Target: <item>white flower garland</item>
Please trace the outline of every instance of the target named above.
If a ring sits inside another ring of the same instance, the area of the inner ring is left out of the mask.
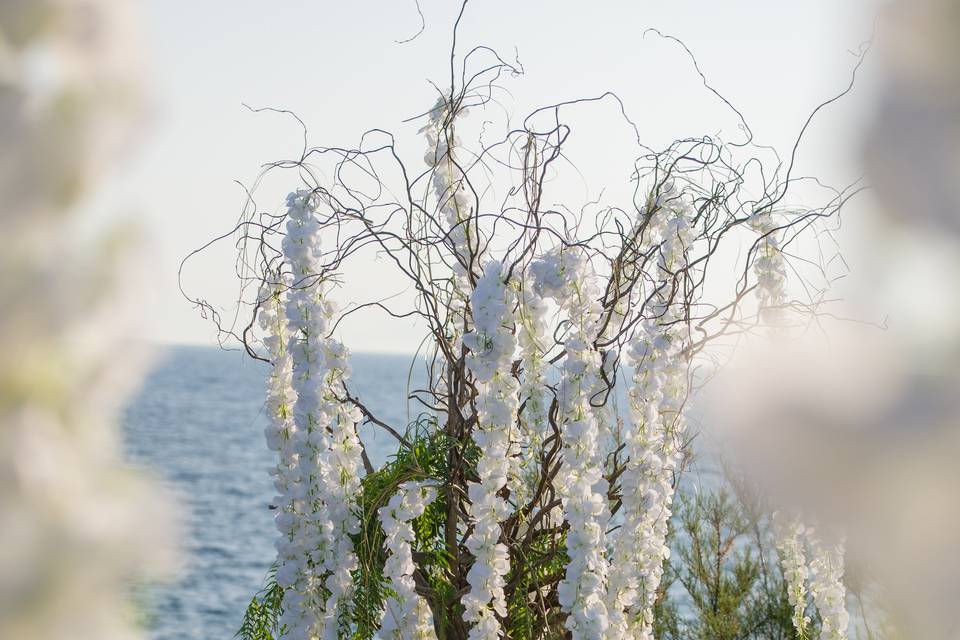
[[[510,473],[510,448],[518,407],[518,383],[511,373],[511,364],[517,341],[512,331],[514,299],[513,292],[502,280],[502,265],[498,262],[488,262],[471,298],[474,330],[463,337],[463,343],[471,352],[467,358],[467,367],[474,376],[476,387],[477,427],[474,432],[474,440],[482,453],[476,469],[480,482],[469,484],[470,513],[474,520],[474,529],[465,544],[476,560],[466,576],[471,589],[462,600],[465,610],[464,619],[475,624],[470,631],[470,639],[496,639],[500,636],[499,623],[494,613],[503,617],[507,615],[504,587],[505,577],[509,569],[509,556],[507,546],[499,542],[502,522],[510,512],[507,502],[497,494],[507,484]]]
[[[454,132],[453,120],[443,125],[449,114],[449,106],[442,97],[431,111],[427,125],[421,131],[425,133],[429,147],[424,157],[425,163],[433,168],[432,179],[433,189],[446,224],[446,229],[453,252],[454,291],[451,299],[450,314],[456,332],[464,320],[466,304],[471,289],[466,265],[470,265],[471,253],[469,230],[470,211],[463,174],[457,166],[456,148],[461,144]],[[460,117],[466,114],[466,110],[462,110],[456,115]]]
[[[604,638],[609,624],[606,599],[607,561],[605,557],[606,529],[610,516],[607,497],[608,485],[602,473],[598,426],[591,399],[602,387],[600,376],[600,353],[591,346],[597,335],[600,310],[596,277],[584,255],[573,248],[551,252],[530,265],[538,294],[556,301],[569,319],[570,327],[565,343],[566,356],[562,369],[558,396],[562,434],[563,464],[557,476],[557,487],[562,500],[564,517],[569,524],[567,539],[568,562],[564,578],[558,586],[558,595],[562,609],[569,614],[566,623],[574,640]]]
[[[846,590],[843,583],[844,565],[844,552],[843,545],[839,543],[833,545],[825,544],[812,528],[806,530],[807,539],[810,549],[810,591],[821,619],[821,627],[820,640],[846,640],[848,636],[849,615],[846,608]]]
[[[286,306],[289,331],[288,351],[292,359],[291,380],[296,396],[293,408],[292,446],[297,456],[297,466],[285,484],[293,502],[292,508],[277,515],[277,525],[283,535],[279,541],[277,581],[284,589],[284,613],[280,622],[288,627],[288,636],[296,640],[318,637],[324,640],[337,638],[348,605],[352,584],[351,573],[358,565],[349,535],[359,532],[359,519],[354,509],[359,487],[360,446],[355,430],[359,410],[336,399],[341,382],[349,375],[346,349],[334,340],[325,337],[335,308],[323,296],[320,274],[320,224],[315,220],[310,192],[299,192],[288,195],[288,224],[283,249],[293,275]]]
[[[530,498],[539,474],[539,456],[542,445],[549,433],[548,411],[544,355],[547,345],[547,305],[536,291],[531,277],[524,281],[519,294],[518,327],[517,334],[520,351],[522,378],[520,389],[520,397],[523,408],[519,416],[523,444],[516,466],[511,475],[511,494],[515,496],[514,504],[521,505]]]
[[[781,313],[779,308],[783,303],[786,292],[786,274],[785,263],[776,233],[776,227],[771,212],[753,214],[747,224],[761,236],[753,264],[754,273],[757,279],[757,293],[760,317],[766,321],[776,321]]]
[[[333,575],[327,579],[326,586],[331,592],[326,605],[328,615],[339,614],[349,606],[353,585],[352,572],[357,569],[358,563],[350,536],[360,533],[360,521],[357,505],[361,490],[360,470],[362,463],[362,446],[356,433],[356,424],[363,418],[360,410],[355,406],[339,400],[336,395],[350,376],[349,351],[341,342],[329,338],[325,344],[324,357],[328,371],[326,382],[323,412],[329,422],[328,427],[331,431],[329,452],[331,472],[329,479],[331,499],[324,504],[334,525],[333,534],[335,545],[331,559]],[[329,638],[339,638],[336,631],[340,624],[330,621],[327,628]]]
[[[643,329],[631,343],[627,356],[634,369],[633,385],[629,391],[630,420],[623,430],[625,453],[628,459],[621,477],[623,523],[613,539],[608,599],[611,604],[611,637],[632,637],[652,640],[653,608],[663,571],[663,563],[670,553],[666,543],[674,493],[674,477],[682,458],[681,444],[685,427],[682,406],[687,394],[686,361],[683,351],[687,339],[681,313],[682,305],[670,304],[675,295],[673,274],[686,265],[686,253],[694,239],[688,208],[683,205],[674,190],[668,186],[660,197],[648,228],[651,241],[661,243],[658,267],[661,271],[652,309],[652,318],[643,323]]]
[[[295,428],[291,420],[293,406],[295,399],[291,386],[292,361],[287,348],[288,334],[283,299],[283,284],[271,284],[261,288],[260,298],[262,302],[259,318],[260,325],[265,333],[263,341],[272,362],[272,371],[267,383],[266,412],[270,422],[264,431],[268,448],[281,454],[281,467],[296,465],[296,453],[284,445],[290,442],[291,434]]]
[[[292,413],[296,397],[291,385],[293,364],[288,347],[288,331],[281,284],[262,287],[260,297],[263,301],[259,317],[261,327],[265,332],[263,342],[273,364],[267,387],[266,410],[269,423],[264,432],[268,448],[278,453],[279,463],[271,472],[278,495],[273,499],[277,510],[275,523],[282,536],[275,544],[278,550],[277,565],[277,582],[285,588],[293,587],[307,571],[301,564],[305,551],[299,546],[305,542],[308,514],[298,461],[298,439]],[[309,577],[304,575],[303,580],[309,582]]]
[[[385,535],[385,545],[390,554],[384,566],[384,575],[389,581],[394,593],[387,598],[380,636],[386,640],[435,640],[436,636],[431,609],[427,602],[415,592],[414,569],[412,548],[415,538],[412,521],[424,513],[427,506],[436,499],[436,490],[416,482],[407,482],[400,486],[397,493],[378,512]]]
[[[806,637],[810,621],[806,614],[807,598],[806,582],[809,576],[804,545],[805,528],[797,518],[789,518],[777,511],[772,518],[775,541],[787,587],[789,601],[793,608],[792,624],[801,637]]]

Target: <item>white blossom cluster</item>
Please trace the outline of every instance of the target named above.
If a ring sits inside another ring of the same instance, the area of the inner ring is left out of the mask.
[[[605,638],[609,624],[606,594],[607,561],[606,556],[606,530],[610,517],[607,497],[608,484],[602,473],[602,452],[599,446],[598,425],[591,399],[602,390],[600,353],[592,346],[599,330],[600,305],[596,276],[584,254],[574,249],[566,249],[551,252],[532,263],[530,269],[535,279],[535,289],[541,296],[555,300],[570,323],[564,346],[566,354],[562,368],[558,397],[562,438],[563,463],[556,480],[565,518],[568,523],[567,550],[570,558],[564,578],[558,586],[558,595],[562,609],[569,614],[566,625],[575,640]]]
[[[470,639],[495,639],[499,637],[499,623],[494,613],[502,617],[507,615],[504,591],[505,577],[509,569],[509,556],[507,546],[499,542],[502,522],[510,513],[509,504],[497,493],[507,484],[510,474],[511,445],[517,440],[515,429],[518,401],[518,382],[511,372],[511,365],[516,346],[513,325],[514,294],[503,280],[502,264],[492,261],[484,265],[484,271],[471,297],[473,331],[463,336],[463,343],[470,350],[466,365],[474,377],[476,387],[477,427],[474,432],[474,439],[481,452],[477,467],[478,483],[472,483],[467,487],[474,529],[465,545],[475,558],[466,578],[471,588],[462,600],[465,610],[465,619],[474,624],[470,632]]]
[[[761,235],[753,265],[754,273],[757,279],[757,297],[759,302],[761,319],[772,321],[778,318],[778,307],[783,304],[786,291],[786,272],[784,259],[779,247],[779,240],[776,234],[776,225],[770,212],[766,211],[752,215],[748,223],[751,228]]]
[[[282,281],[263,286],[260,293],[261,307],[258,316],[261,327],[264,331],[263,343],[273,367],[267,382],[265,410],[269,422],[264,431],[267,447],[278,454],[278,465],[270,471],[278,494],[273,500],[277,510],[276,523],[289,540],[298,539],[306,517],[304,510],[308,507],[296,493],[300,490],[296,430],[292,419],[295,396],[291,385],[293,364],[288,347],[288,333]],[[294,577],[286,577],[300,568],[297,559],[293,554],[287,559],[283,551],[278,558],[278,568],[283,584],[292,584]],[[287,543],[283,539],[277,542],[278,549]]]
[[[463,173],[459,167],[456,150],[460,143],[454,132],[453,120],[446,122],[450,116],[448,103],[441,97],[430,114],[429,121],[421,131],[426,135],[428,146],[424,159],[427,165],[433,168],[432,179],[434,192],[446,225],[446,232],[455,260],[453,266],[455,288],[452,296],[450,313],[455,325],[462,323],[470,289],[468,267],[471,263],[471,244],[477,245],[477,238],[470,238],[470,204],[467,196]],[[456,116],[461,117],[467,113],[462,109]]]
[[[142,377],[143,301],[135,297],[145,289],[135,248],[107,217],[88,218],[76,205],[88,199],[100,176],[128,151],[142,114],[139,81],[146,76],[140,64],[136,3],[104,0],[33,0],[0,2],[0,220],[7,240],[0,260],[0,472],[0,639],[133,640],[147,635],[133,613],[131,584],[155,583],[175,569],[173,504],[162,488],[133,469],[126,455],[118,412]],[[76,231],[99,229],[96,241]]]
[[[674,475],[679,461],[679,453],[675,444],[676,434],[669,431],[669,422],[672,418],[664,409],[672,390],[668,378],[676,373],[672,362],[677,356],[669,340],[661,334],[636,340],[627,355],[634,367],[633,385],[629,392],[630,416],[622,435],[628,461],[621,477],[624,521],[613,542],[610,591],[618,613],[629,611],[631,615],[622,623],[638,637],[648,638],[652,620],[652,608],[662,571],[662,561],[670,555],[665,542],[671,511]]]
[[[786,516],[778,512],[773,515],[773,533],[788,591],[789,600],[794,609],[792,621],[799,634],[805,638],[811,621],[805,614],[807,603],[807,583],[821,619],[820,640],[846,640],[849,617],[846,607],[846,590],[843,583],[844,563],[843,543],[825,544],[813,528],[803,525],[799,518]]]
[[[784,577],[786,581],[789,601],[794,610],[792,620],[795,628],[801,637],[805,637],[810,620],[806,613],[807,599],[806,581],[809,577],[804,542],[805,526],[796,518],[790,518],[777,511],[773,516],[774,541],[778,552]]]
[[[427,602],[416,593],[413,575],[415,569],[412,552],[415,537],[412,521],[424,513],[426,507],[437,498],[435,489],[416,482],[406,482],[398,490],[378,512],[385,535],[386,548],[389,554],[384,566],[384,575],[388,580],[394,593],[387,598],[380,636],[386,640],[435,640],[436,636],[431,609]]]
[[[523,406],[519,419],[523,444],[510,494],[516,496],[515,504],[524,503],[529,497],[539,473],[539,455],[541,447],[549,432],[548,412],[549,408],[547,395],[544,357],[547,346],[547,305],[536,291],[532,278],[527,277],[520,289],[517,325],[517,336],[519,345],[522,376],[520,387],[520,398]]]
[[[336,393],[349,374],[348,353],[341,343],[326,337],[335,307],[325,299],[320,278],[320,230],[309,191],[288,195],[288,223],[282,247],[292,273],[285,307],[293,394],[292,426],[281,427],[281,433],[270,432],[267,439],[281,450],[281,462],[275,479],[280,509],[275,521],[282,535],[277,544],[278,556],[277,582],[285,589],[282,621],[291,639],[336,639],[346,616],[352,588],[351,573],[358,565],[349,535],[359,532],[359,519],[354,508],[359,489],[360,446],[354,426],[360,417],[357,409],[337,399]]]
[[[848,636],[849,615],[846,608],[846,590],[843,583],[844,565],[844,551],[842,543],[832,544],[824,543],[812,528],[808,528],[806,532],[810,553],[810,591],[821,619],[820,640],[846,640]]]
[[[270,450],[278,452],[280,459],[280,465],[276,471],[275,479],[280,480],[280,472],[296,465],[296,452],[293,448],[292,432],[295,428],[292,421],[292,412],[295,399],[291,385],[293,363],[288,348],[288,333],[283,293],[284,287],[282,282],[266,285],[261,289],[260,298],[262,302],[258,318],[261,327],[264,331],[263,343],[272,363],[271,373],[268,379],[266,398],[266,414],[270,422],[264,431],[267,445]]]
[[[623,499],[623,523],[613,536],[608,600],[611,604],[611,637],[652,638],[653,609],[663,570],[663,562],[670,557],[666,542],[674,492],[674,478],[682,457],[681,447],[685,424],[682,408],[687,393],[686,328],[682,321],[682,293],[674,274],[686,266],[686,253],[694,239],[689,210],[669,185],[658,200],[648,227],[651,242],[660,244],[658,267],[661,275],[651,304],[652,316],[646,320],[629,347],[627,357],[633,368],[633,384],[629,390],[630,419],[621,432],[627,460],[621,479]]]

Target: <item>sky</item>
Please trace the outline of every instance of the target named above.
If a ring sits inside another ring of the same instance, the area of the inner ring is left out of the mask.
[[[431,107],[437,96],[429,80],[443,82],[448,73],[451,30],[460,3],[434,0],[420,1],[426,27],[416,39],[401,45],[421,28],[415,1],[236,0],[144,0],[142,41],[149,108],[139,144],[84,205],[92,221],[133,220],[146,238],[140,255],[149,284],[142,291],[145,340],[162,343],[216,344],[216,332],[179,293],[176,270],[187,253],[234,226],[246,200],[242,184],[252,184],[264,163],[299,156],[303,133],[292,119],[270,113],[254,113],[245,106],[290,109],[308,124],[310,145],[355,146],[364,131],[376,127],[396,131],[400,147],[414,163],[426,145],[416,134],[419,124],[401,122]],[[879,0],[772,2],[768,0],[585,2],[538,0],[516,2],[474,0],[467,5],[458,40],[467,48],[482,43],[522,62],[526,74],[503,83],[510,93],[505,105],[517,121],[535,106],[611,91],[618,93],[647,144],[662,145],[676,137],[721,132],[735,139],[736,120],[704,90],[689,61],[678,47],[643,33],[652,27],[681,38],[694,52],[711,83],[743,112],[759,140],[787,152],[813,106],[846,86],[858,45],[868,39]],[[858,142],[867,118],[874,89],[868,63],[856,90],[812,128],[799,165],[841,184],[859,176]],[[409,352],[418,345],[423,330],[402,321],[386,327],[381,317],[357,315],[342,331],[342,339],[355,350]],[[228,308],[237,287],[230,248],[227,244],[210,251],[184,274],[188,291]],[[623,185],[630,172],[629,157],[612,152],[595,161],[599,182],[563,185],[556,197],[577,208],[612,183]],[[376,262],[365,262],[346,274],[353,295],[379,298],[404,288]],[[622,123],[600,106],[577,132],[585,153],[626,138]],[[271,185],[258,193],[260,207],[280,209],[284,185]]]

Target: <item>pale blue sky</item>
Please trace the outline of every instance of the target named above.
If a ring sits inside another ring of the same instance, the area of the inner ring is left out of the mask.
[[[93,211],[133,212],[146,228],[151,243],[145,254],[152,283],[143,301],[148,318],[144,337],[161,342],[212,343],[214,332],[177,293],[176,268],[186,252],[229,228],[239,215],[245,195],[233,181],[252,182],[261,164],[300,154],[300,130],[277,115],[249,113],[241,104],[292,109],[309,124],[311,144],[354,146],[363,130],[374,127],[396,130],[412,161],[422,156],[424,143],[415,137],[417,126],[400,121],[428,108],[437,97],[426,79],[445,80],[451,28],[459,2],[421,0],[427,28],[417,40],[400,46],[394,42],[416,33],[420,23],[412,0],[355,1],[307,0],[147,0],[144,4],[146,54],[153,115],[139,149],[86,205]],[[523,2],[473,0],[468,6],[460,37],[465,47],[482,42],[511,57],[516,46],[527,75],[503,83],[514,94],[512,107],[518,116],[541,104],[613,90],[621,96],[646,142],[655,146],[676,137],[723,131],[734,137],[736,121],[702,89],[685,56],[676,47],[641,34],[650,26],[681,37],[695,53],[712,83],[744,112],[760,140],[786,149],[813,106],[845,85],[853,60],[849,51],[868,37],[877,0],[802,0],[575,2],[542,0]],[[856,176],[856,143],[872,91],[869,72],[857,92],[812,131],[803,164],[842,181]],[[416,329],[402,325],[385,332],[373,316],[345,326],[343,338],[357,350],[410,351],[419,340]],[[227,304],[234,289],[231,254],[214,250],[188,274],[192,290]],[[354,289],[380,296],[396,283],[366,265],[348,274]],[[584,135],[601,139],[616,137],[621,130],[601,116]],[[568,192],[574,207],[607,185],[593,184]],[[610,161],[611,181],[624,181],[631,167]],[[261,206],[281,205],[282,190],[261,192]]]

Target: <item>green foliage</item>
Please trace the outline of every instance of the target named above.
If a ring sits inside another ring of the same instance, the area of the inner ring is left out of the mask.
[[[731,494],[725,487],[713,492],[684,494],[679,496],[680,508],[673,525],[677,530],[672,546],[674,554],[665,571],[663,594],[656,610],[656,637],[663,640],[802,640],[793,627],[786,585],[776,554],[772,551],[769,524],[761,509],[745,493]],[[815,637],[818,623],[814,615],[810,631]]]
[[[355,640],[367,640],[374,636],[379,626],[386,597],[391,593],[382,573],[386,555],[378,511],[397,490],[402,483],[412,480],[437,480],[439,485],[449,476],[448,461],[452,441],[436,428],[435,418],[422,415],[409,429],[405,437],[411,446],[403,446],[380,470],[363,478],[359,504],[361,512],[361,531],[354,541],[360,565],[354,576],[355,589],[354,604]],[[441,629],[445,628],[453,617],[460,615],[462,609],[456,599],[456,591],[447,575],[451,561],[444,542],[444,529],[447,518],[448,501],[441,490],[438,497],[413,524],[416,539],[414,551],[420,576],[429,587],[429,600],[435,614],[435,621]]]
[[[279,624],[279,618],[282,611],[282,603],[283,589],[276,583],[273,567],[268,574],[265,587],[253,597],[245,612],[242,624],[235,636],[241,640],[278,640],[282,634],[282,630]]]

